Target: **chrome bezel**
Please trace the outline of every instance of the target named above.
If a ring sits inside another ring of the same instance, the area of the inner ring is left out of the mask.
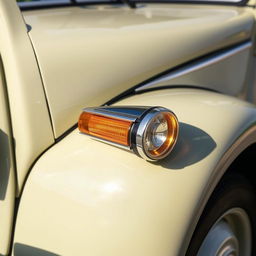
[[[109,107],[102,107],[100,108],[86,108],[82,110],[89,113],[90,113],[99,115],[112,118],[119,119],[121,120],[134,122],[138,117],[134,115],[129,115],[125,113],[120,114],[120,112],[109,111],[108,108]],[[118,108],[117,108],[115,109],[120,109]]]
[[[177,141],[179,129],[178,119],[174,113],[168,109],[161,107],[155,107],[150,110],[143,118],[138,124],[138,126],[136,134],[136,142],[135,146],[138,153],[142,158],[147,160],[150,161],[156,161],[164,158],[168,155],[169,155],[172,150],[174,147]],[[149,125],[152,119],[156,117],[158,115],[163,112],[167,112],[172,114],[172,115],[175,119],[177,123],[177,135],[171,147],[165,153],[160,156],[156,157],[150,156],[146,153],[144,143],[144,138]]]

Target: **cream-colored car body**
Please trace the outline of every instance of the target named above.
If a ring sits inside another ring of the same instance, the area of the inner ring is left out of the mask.
[[[35,165],[29,177],[23,193],[19,210],[14,241],[14,255],[31,255],[41,249],[48,251],[48,255],[91,255],[95,256],[140,255],[157,256],[184,255],[187,246],[202,210],[216,184],[227,168],[240,152],[256,140],[256,127],[253,126],[256,120],[256,110],[254,106],[231,97],[210,92],[193,89],[170,89],[151,92],[125,99],[117,104],[128,105],[162,105],[173,110],[180,119],[180,135],[175,151],[169,158],[158,163],[147,162],[133,154],[83,136],[76,130],[43,155]]]
[[[0,3],[0,37],[3,38],[0,42],[1,61],[3,62],[5,80],[7,87],[8,94],[13,136],[15,140],[15,148],[18,188],[17,193],[19,193],[29,168],[38,156],[48,147],[54,143],[54,138],[48,111],[40,74],[37,63],[31,43],[27,33],[27,29],[22,16],[15,1],[9,1],[2,0]]]
[[[255,30],[254,1],[250,1],[250,6],[241,7],[185,4],[143,4],[133,11],[126,6],[96,5],[36,10],[20,12],[14,0],[0,0],[0,50],[3,69],[1,75],[0,104],[3,157],[8,160],[5,168],[5,196],[0,202],[0,254],[7,255],[13,247],[12,255],[18,256],[25,255],[105,255],[109,256],[126,255],[170,256],[184,255],[195,227],[205,205],[217,183],[233,161],[245,148],[256,142],[256,107],[246,101],[255,102],[255,41]],[[114,99],[118,105],[161,105],[174,111],[179,118],[181,130],[177,146],[168,158],[158,163],[149,163],[133,154],[93,140],[79,133],[77,129],[68,131],[75,124],[82,108],[91,105],[101,105]],[[125,91],[127,98],[114,98]],[[211,92],[207,90],[217,90],[222,93]],[[15,196],[17,204],[14,211]]]
[[[132,10],[126,6],[117,8],[113,6],[94,6],[82,8],[48,9],[28,12],[24,12],[25,21],[32,28],[29,34],[33,43],[41,70],[56,137],[58,137],[75,123],[82,107],[103,104],[115,96],[136,85],[160,73],[216,50],[248,40],[253,36],[252,31],[254,19],[252,13],[240,8],[224,8],[195,6],[153,4]],[[241,85],[244,81],[248,58],[248,51],[229,59],[229,63],[224,63],[225,67],[218,67],[216,71],[230,72],[234,74],[231,79],[220,75],[222,81],[213,75],[217,72],[212,71],[205,75],[210,81],[194,81],[198,84],[211,87],[224,87],[223,92],[232,91],[233,95],[238,93]],[[187,83],[187,79],[176,81],[172,84]],[[242,65],[236,65],[239,61]],[[230,84],[235,85],[230,88]]]

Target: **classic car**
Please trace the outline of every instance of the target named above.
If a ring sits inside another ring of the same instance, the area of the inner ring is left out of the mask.
[[[0,255],[29,256],[85,256],[245,256],[256,255],[256,183],[255,174],[256,140],[256,41],[256,0],[189,0],[185,1],[117,0],[64,0],[30,1],[0,0],[0,186]]]

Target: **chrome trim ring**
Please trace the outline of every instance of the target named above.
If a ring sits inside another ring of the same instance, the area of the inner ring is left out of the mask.
[[[157,107],[153,108],[145,115],[141,121],[142,122],[139,122],[136,134],[136,141],[135,146],[138,153],[142,158],[147,160],[150,161],[154,161],[162,159],[166,157],[171,151],[175,145],[178,137],[178,133],[173,143],[169,149],[163,154],[160,156],[154,158],[153,156],[149,156],[145,150],[144,140],[145,136],[146,133],[151,120],[159,114],[164,112],[171,113],[172,115],[175,119],[177,123],[177,134],[179,129],[178,126],[178,120],[174,113],[171,111],[165,108],[160,107]]]

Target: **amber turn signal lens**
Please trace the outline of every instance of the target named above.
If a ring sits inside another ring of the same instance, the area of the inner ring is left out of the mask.
[[[108,117],[94,114],[86,112],[83,112],[80,116],[78,123],[78,125],[80,132],[105,140],[116,143],[126,146],[130,146],[130,138],[129,133],[131,128],[132,122],[130,121],[122,120]]]

